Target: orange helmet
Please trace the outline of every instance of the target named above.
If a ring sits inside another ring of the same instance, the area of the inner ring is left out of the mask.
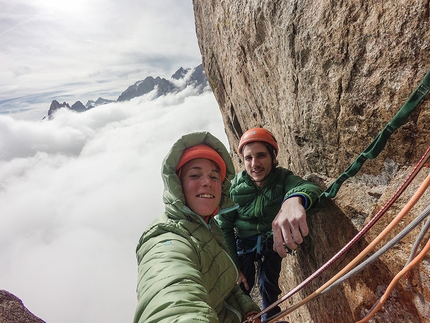
[[[249,143],[254,142],[263,142],[268,144],[274,148],[275,152],[275,156],[277,156],[278,152],[278,146],[277,142],[275,138],[271,132],[263,128],[251,128],[243,134],[241,138],[239,143],[238,150],[239,154],[243,156],[242,152],[243,148],[243,146]]]

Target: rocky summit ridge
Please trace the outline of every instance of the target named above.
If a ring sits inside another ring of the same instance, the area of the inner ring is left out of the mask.
[[[158,77],[148,76],[144,79],[136,82],[121,93],[117,99],[118,100],[110,100],[99,97],[96,101],[90,100],[84,105],[81,101],[77,101],[72,105],[66,102],[61,103],[57,100],[53,100],[48,111],[48,119],[52,119],[54,114],[58,109],[65,108],[78,112],[83,112],[102,105],[110,103],[128,101],[140,96],[153,92],[153,99],[172,93],[177,93],[189,86],[195,87],[197,95],[202,93],[208,85],[207,79],[202,64],[194,68],[185,68],[181,67],[168,79]]]

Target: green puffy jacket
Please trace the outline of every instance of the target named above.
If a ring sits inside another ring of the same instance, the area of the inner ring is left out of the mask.
[[[183,204],[185,200],[180,182],[175,170],[184,149],[197,144],[204,143],[217,150],[226,162],[227,168],[227,179],[223,184],[223,195],[220,205],[220,212],[227,212],[238,207],[228,197],[230,181],[234,174],[234,169],[229,155],[223,144],[217,138],[206,132],[187,134],[176,142],[164,160],[162,170],[164,189],[163,199],[165,204],[165,211],[144,232],[137,247],[138,273],[138,283],[137,287],[138,301],[134,322],[146,323],[201,322],[240,323],[245,314],[254,311],[259,311],[259,307],[247,296],[243,294],[236,282],[238,278],[238,271],[228,252],[221,230],[213,218],[208,224],[200,217]]]
[[[235,235],[245,238],[251,237],[263,234],[267,236],[271,234],[272,230],[272,222],[279,211],[282,203],[287,198],[297,195],[303,197],[305,202],[304,206],[307,211],[317,200],[322,191],[318,186],[295,175],[291,171],[281,167],[275,167],[270,174],[266,183],[261,187],[257,187],[245,170],[236,174],[232,182],[230,193],[230,197],[240,205],[238,209],[226,214],[220,214],[215,218],[224,232],[226,242],[236,264],[239,265],[235,241]]]

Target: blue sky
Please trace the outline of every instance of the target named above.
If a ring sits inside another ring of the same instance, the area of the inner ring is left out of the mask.
[[[96,100],[99,96],[109,99],[114,99],[130,85],[150,75],[168,78],[180,67],[195,67],[201,63],[201,56],[198,47],[195,32],[194,18],[191,0],[187,1],[165,0],[161,1],[151,0],[142,1],[134,0],[117,1],[111,0],[79,0],[73,1],[39,0],[18,0],[10,1],[0,0],[1,9],[0,18],[0,90],[0,113],[27,120],[40,120],[46,113],[52,100],[65,101],[71,104],[79,100],[85,104],[89,99]]]

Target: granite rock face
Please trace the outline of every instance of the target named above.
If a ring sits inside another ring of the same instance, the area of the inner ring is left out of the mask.
[[[223,1],[194,0],[196,30],[206,76],[218,101],[231,147],[236,147],[243,132],[252,127],[264,126],[273,132],[281,147],[279,155],[280,164],[301,176],[313,175],[322,187],[327,186],[350,165],[372,141],[403,105],[422,80],[430,67],[430,14],[428,1],[326,1],[235,0]],[[355,177],[345,182],[334,199],[327,202],[323,209],[309,218],[311,233],[294,258],[290,257],[284,261],[282,289],[289,291],[315,271],[347,244],[392,196],[430,145],[430,94],[414,112],[405,124],[395,131],[378,157],[367,161]],[[394,277],[403,267],[419,231],[415,229],[397,245],[361,273],[289,315],[292,322],[340,322],[354,322],[364,317]],[[428,255],[406,278],[401,279],[385,306],[374,318],[375,322],[430,322],[430,259]],[[352,250],[292,299],[299,300],[314,291],[336,273],[375,238],[399,212],[430,171],[427,164],[402,196]],[[430,204],[430,194],[428,190],[395,230],[395,234]],[[243,166],[238,155],[232,148],[232,156],[238,171]]]
[[[14,295],[4,290],[0,290],[0,323],[44,323],[46,322],[37,317],[28,310],[20,299]]]

